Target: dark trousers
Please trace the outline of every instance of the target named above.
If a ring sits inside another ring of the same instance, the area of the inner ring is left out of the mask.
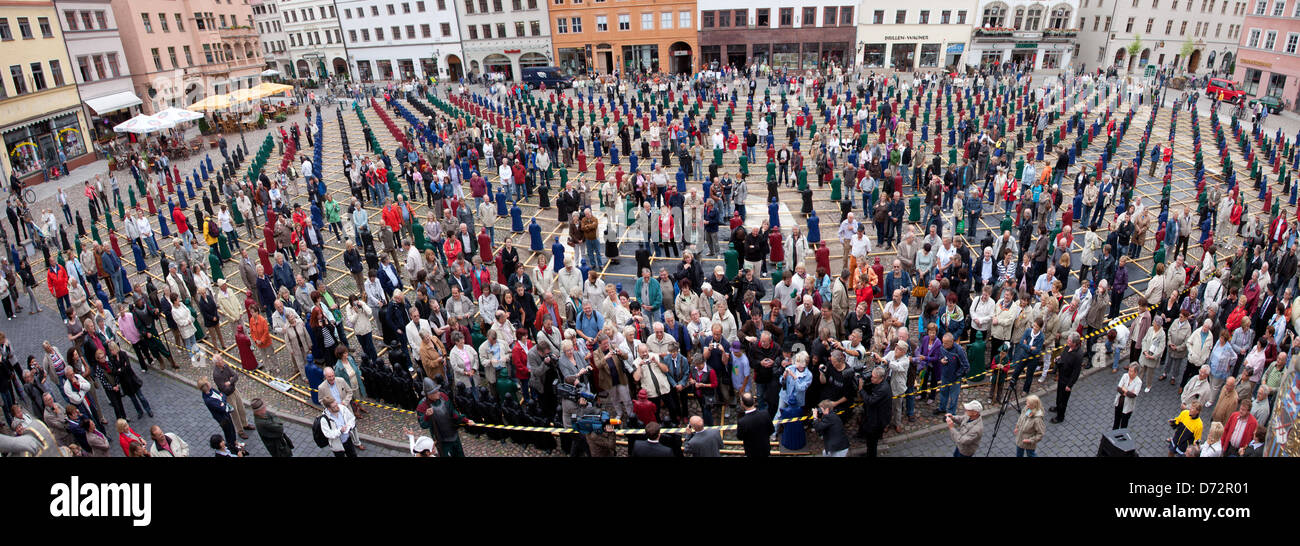
[[[333,454],[336,457],[357,457],[357,452],[353,440],[350,436],[348,441],[343,443],[343,451],[334,451]]]
[[[1023,359],[1014,367],[1010,381],[1010,387],[1014,389],[1015,385],[1018,381],[1022,371],[1027,371],[1023,392],[1029,393],[1033,378],[1039,363],[1043,360],[1040,354],[1036,354],[1026,359]]]
[[[1061,383],[1058,383],[1056,394],[1056,409],[1057,419],[1064,420],[1065,418],[1071,391],[1067,390],[1065,385]]]
[[[223,419],[218,420],[218,424],[222,430],[228,449],[234,450],[238,443],[238,440],[234,426],[230,416],[226,415]]]
[[[880,440],[883,435],[884,429],[872,430],[867,431],[866,436],[867,445],[868,445],[867,457],[874,458],[878,456],[878,445]]]
[[[1112,426],[1112,430],[1124,428],[1127,428],[1132,414],[1131,412],[1125,414],[1122,410],[1124,401],[1121,399],[1119,404],[1116,404],[1114,410],[1114,418]]]

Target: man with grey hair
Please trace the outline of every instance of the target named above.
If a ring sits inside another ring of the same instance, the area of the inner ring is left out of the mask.
[[[1198,374],[1187,381],[1183,387],[1180,398],[1181,408],[1188,409],[1192,403],[1198,401],[1203,404],[1210,399],[1211,388],[1210,367],[1208,364],[1204,364],[1199,367]]]

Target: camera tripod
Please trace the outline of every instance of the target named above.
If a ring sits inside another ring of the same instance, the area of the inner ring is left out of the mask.
[[[990,454],[995,442],[1002,421],[1009,407],[1014,407],[1018,415],[1023,411],[1021,401],[1021,393],[1013,382],[1006,391],[1002,393],[1001,407],[998,413],[992,433],[989,438],[988,447],[986,451],[986,457]]]

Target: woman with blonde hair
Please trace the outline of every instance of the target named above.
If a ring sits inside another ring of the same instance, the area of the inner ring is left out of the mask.
[[[444,353],[444,348],[440,340],[429,332],[421,332],[420,361],[427,377],[431,378],[445,386],[449,384],[446,372]]]
[[[1223,449],[1221,443],[1222,438],[1225,432],[1225,428],[1222,422],[1216,421],[1211,424],[1205,443],[1201,444],[1199,455],[1201,457],[1223,457]]]
[[[1025,399],[1025,409],[1018,419],[1014,429],[1017,457],[1036,457],[1036,449],[1038,444],[1043,438],[1045,431],[1041,401],[1037,395],[1029,394]]]

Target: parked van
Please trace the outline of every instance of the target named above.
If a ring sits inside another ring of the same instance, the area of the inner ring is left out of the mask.
[[[558,88],[560,89],[572,87],[572,79],[564,75],[557,67],[532,67],[521,69],[523,83],[531,88],[540,88],[543,84],[548,88]]]

